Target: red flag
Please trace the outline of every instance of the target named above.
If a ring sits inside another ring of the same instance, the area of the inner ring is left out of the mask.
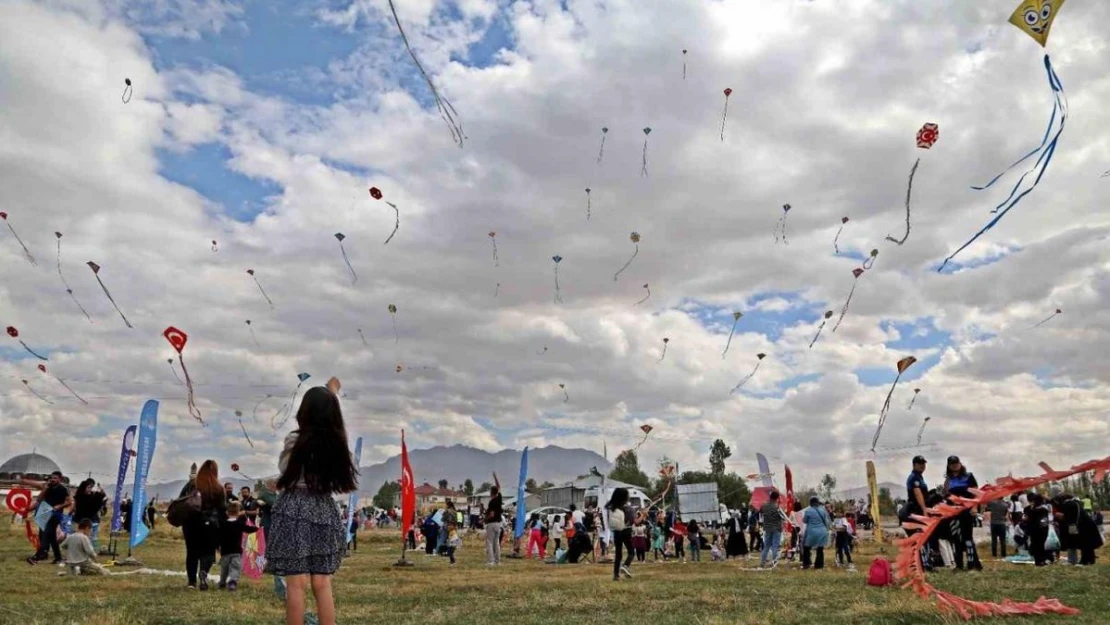
[[[402,519],[401,525],[402,531],[402,538],[405,539],[413,526],[415,518],[415,487],[413,474],[409,459],[403,431],[402,432],[402,449],[401,454],[402,470],[400,482],[401,495]]]

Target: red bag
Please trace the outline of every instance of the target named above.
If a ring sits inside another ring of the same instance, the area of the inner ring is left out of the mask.
[[[884,558],[880,557],[874,560],[870,567],[867,581],[868,585],[882,587],[890,585],[894,583],[890,561]]]

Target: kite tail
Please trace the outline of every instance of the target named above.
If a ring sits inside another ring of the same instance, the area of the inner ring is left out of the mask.
[[[88,401],[87,401],[77,393],[63,380],[59,378],[55,377],[56,380],[68,391],[76,398],[84,404],[88,406]]]
[[[646,138],[643,146],[642,165],[641,176],[643,177],[648,175],[647,158],[647,153],[648,141]]]
[[[587,221],[589,221],[591,217],[591,197],[589,193],[587,193]]]
[[[179,354],[179,360],[185,379],[185,384],[187,387],[187,403],[189,414],[202,425],[206,425],[198,408],[195,403],[194,386],[183,360],[183,355]]]
[[[602,140],[600,146],[597,162],[600,164],[603,159],[604,148],[606,137],[603,133]]]
[[[499,295],[499,292],[501,284],[499,281],[495,286],[495,291],[494,296],[496,299]]]
[[[399,336],[396,324],[395,317],[396,316],[391,315],[392,326],[395,334],[395,344],[399,343]]]
[[[786,228],[787,226],[786,221],[787,215],[785,214],[777,221],[774,233],[774,239],[776,243],[781,239],[784,244],[788,245],[787,232]]]
[[[664,347],[660,358],[658,362],[662,362],[665,358],[665,357],[667,350],[668,344],[664,342]]]
[[[244,435],[247,441],[250,445],[253,450],[254,448],[253,443],[249,437],[246,430],[241,418],[239,418],[239,424]]]
[[[456,119],[457,113],[447,98],[441,96],[413,50],[401,25],[393,1],[389,0],[389,5],[399,32],[406,48],[430,90],[436,103],[442,118],[447,125],[454,141],[461,149],[465,136],[461,125]]]
[[[25,244],[11,225],[5,221],[11,233],[20,245],[27,259],[32,266],[37,266],[37,262]]]
[[[364,346],[368,346],[368,344],[363,333],[360,328],[359,330],[358,328],[358,332],[362,341],[364,345]]]
[[[858,281],[854,282],[847,299],[841,311],[837,321],[832,330],[835,333],[849,309],[850,302],[854,293]]]
[[[397,232],[399,228],[399,210],[397,206],[391,202],[386,201],[387,204],[394,209],[395,213],[395,226],[389,237],[385,240],[384,244],[388,244],[392,239]]]
[[[1058,143],[1066,124],[1068,104],[1062,85],[1051,64],[1049,56],[1045,54],[1044,61],[1050,86],[1053,90],[1055,99],[1052,115],[1044,138],[1040,146],[1025,156],[989,183],[980,188],[988,188],[1000,177],[1014,167],[1039,152],[1040,154],[1035,162],[1019,179],[1007,197],[991,213],[997,215],[959,248],[943,261],[937,272],[941,272],[951,260],[997,224],[1006,214],[1011,209],[1038,186],[1054,155]],[[1031,185],[1019,194],[1017,192],[1028,175],[1037,171],[1036,176]],[[1054,135],[1052,131],[1057,115],[1058,111],[1060,122]]]
[[[273,396],[268,395],[258,402],[254,408],[252,414],[252,418],[255,423],[257,423],[257,412],[262,403],[263,403]]]
[[[558,265],[556,265],[554,272],[555,286],[555,290],[554,303],[562,303],[563,301],[561,295],[558,273]]]
[[[756,363],[757,364],[751,373],[750,373],[744,378],[730,391],[730,395],[734,393],[744,386],[755,374],[758,370],[761,364],[761,361]]]
[[[341,252],[345,262],[352,276],[352,284],[357,283],[358,277],[351,263],[343,245],[340,241]]]
[[[880,437],[883,426],[888,415],[891,402],[892,395],[899,380],[902,373],[899,373],[892,385],[880,413],[878,425],[874,435],[870,452],[874,452]]]
[[[25,380],[24,382],[25,386],[31,393],[44,402],[50,405],[53,405],[53,402],[45,397],[36,392]]]
[[[257,347],[261,348],[261,346],[258,340],[257,339],[252,327],[248,326],[253,342],[255,343]]]
[[[821,333],[827,322],[828,321],[822,321],[814,337],[809,345],[811,349],[818,339]]]
[[[569,394],[564,388],[564,403],[570,402],[569,401]]]
[[[722,355],[722,359],[725,358],[730,347],[730,346],[738,320],[736,320],[733,325],[728,338],[725,349],[723,351]]]
[[[91,324],[92,320],[89,314],[83,306],[77,299],[70,288],[65,289],[75,303],[79,309],[90,322]]]
[[[722,118],[720,137],[723,143],[725,136],[725,130],[727,117],[728,103],[728,97],[726,96]]]
[[[842,232],[843,228],[843,223],[838,230],[834,238],[834,250],[836,255],[839,255],[838,241],[839,237]]]
[[[94,274],[97,280],[106,296],[120,315],[128,328],[133,328],[133,327],[117,304],[102,280],[100,279],[98,274]]]
[[[922,423],[922,425],[917,434],[917,440],[916,438],[917,446],[921,444],[922,437],[926,427],[927,421]]]
[[[911,399],[907,407],[907,411],[912,410],[912,408],[916,400],[916,393]]]
[[[499,267],[499,259],[497,247],[495,239],[491,239],[492,243],[492,253],[493,259],[495,263],[495,267]]]
[[[268,303],[272,310],[275,307],[272,301],[269,297],[256,277],[253,277],[254,281],[255,281],[257,286],[264,298]]]
[[[1035,328],[1039,327],[1052,319],[1057,315],[1054,313],[1045,319],[1039,322],[1032,327]]]
[[[19,339],[19,342],[24,348],[27,352],[39,359],[43,361],[47,361],[49,359],[39,354],[26,345],[26,343]]]
[[[651,292],[649,287],[647,290],[647,295],[641,299],[642,300],[637,301],[635,305],[639,305],[644,303],[650,299],[651,295]],[[727,346],[726,348],[726,353],[727,351]]]
[[[638,246],[636,244],[634,254],[630,258],[619,271],[614,274],[614,282],[618,281],[618,277],[624,270],[628,268],[633,261],[638,255]]]
[[[920,158],[915,161],[911,169],[909,177],[905,200],[906,216],[906,229],[902,239],[896,239],[890,235],[887,235],[886,240],[893,242],[899,245],[903,245],[908,238],[910,231],[910,212],[912,188],[914,177],[920,162]]]
[[[60,261],[61,247],[61,239],[58,237],[57,244],[57,272],[67,292],[81,311],[91,323],[92,321],[90,316],[76,297],[64,277],[62,271]]]

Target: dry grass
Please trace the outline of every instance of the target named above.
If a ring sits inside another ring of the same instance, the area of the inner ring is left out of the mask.
[[[552,566],[533,561],[507,561],[501,568],[486,568],[478,539],[469,540],[459,554],[460,564],[450,568],[444,559],[413,555],[416,566],[402,570],[390,566],[398,558],[397,533],[362,533],[359,551],[346,560],[334,583],[341,623],[452,625],[503,623],[518,625],[545,623],[664,624],[713,625],[910,625],[955,622],[940,616],[933,605],[904,590],[871,588],[865,585],[865,571],[876,550],[865,546],[858,554],[857,574],[841,570],[803,571],[787,566],[771,572],[750,571],[754,562],[633,565],[634,579],[612,583],[610,565]],[[0,532],[0,586],[6,590],[0,606],[0,624],[159,625],[282,624],[284,609],[273,594],[271,580],[244,581],[238,593],[185,591],[183,578],[152,576],[56,578],[57,568],[44,565],[30,567],[22,561],[29,552],[20,527]],[[933,577],[938,587],[978,599],[1035,599],[1041,595],[1054,596],[1084,611],[1079,617],[1035,617],[1007,619],[1007,625],[1038,623],[1092,625],[1110,622],[1110,566],[1035,568],[991,563],[983,574],[942,572]],[[136,553],[149,568],[183,570],[183,542],[162,524]]]

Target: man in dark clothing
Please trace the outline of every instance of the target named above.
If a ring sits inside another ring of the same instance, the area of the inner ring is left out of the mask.
[[[238,502],[238,497],[234,493],[234,488],[232,483],[229,482],[224,484],[225,495],[225,499],[228,503],[233,502]]]
[[[146,524],[152,531],[155,527],[156,517],[156,508],[155,506],[156,498],[152,498],[145,511],[146,520]]]
[[[915,514],[921,515],[927,507],[926,499],[929,491],[923,476],[926,466],[926,459],[919,455],[912,459],[912,469],[906,481],[907,499],[899,514],[899,522],[903,523],[910,519],[910,515]],[[921,547],[921,560],[926,570],[932,570],[932,557],[929,544],[927,543]],[[911,535],[922,530],[916,529],[904,528],[907,535]]]
[[[39,533],[39,548],[35,554],[27,559],[28,563],[33,565],[40,561],[45,560],[49,552],[53,551],[55,564],[63,562],[57,538],[57,531],[62,519],[62,511],[74,503],[68,489],[63,483],[63,474],[59,471],[55,471],[50,476],[36,500],[30,508],[29,515],[33,517],[42,503],[52,507],[52,513],[44,528]]]
[[[990,517],[991,551],[993,557],[998,558],[998,553],[997,544],[1001,543],[1001,558],[1006,558],[1007,543],[1006,536],[1010,505],[1006,499],[998,499],[990,502],[987,507]]]
[[[257,499],[252,496],[250,487],[245,486],[240,489],[240,504],[248,519],[257,523],[258,510],[259,506]]]
[[[972,511],[965,509],[953,519],[953,533],[956,564],[957,569],[964,569],[964,559],[966,554],[967,569],[982,570],[973,538],[974,518]],[[947,471],[943,491],[944,496],[971,497],[971,489],[979,487],[974,474],[968,471],[957,456],[949,456],[947,463]]]

